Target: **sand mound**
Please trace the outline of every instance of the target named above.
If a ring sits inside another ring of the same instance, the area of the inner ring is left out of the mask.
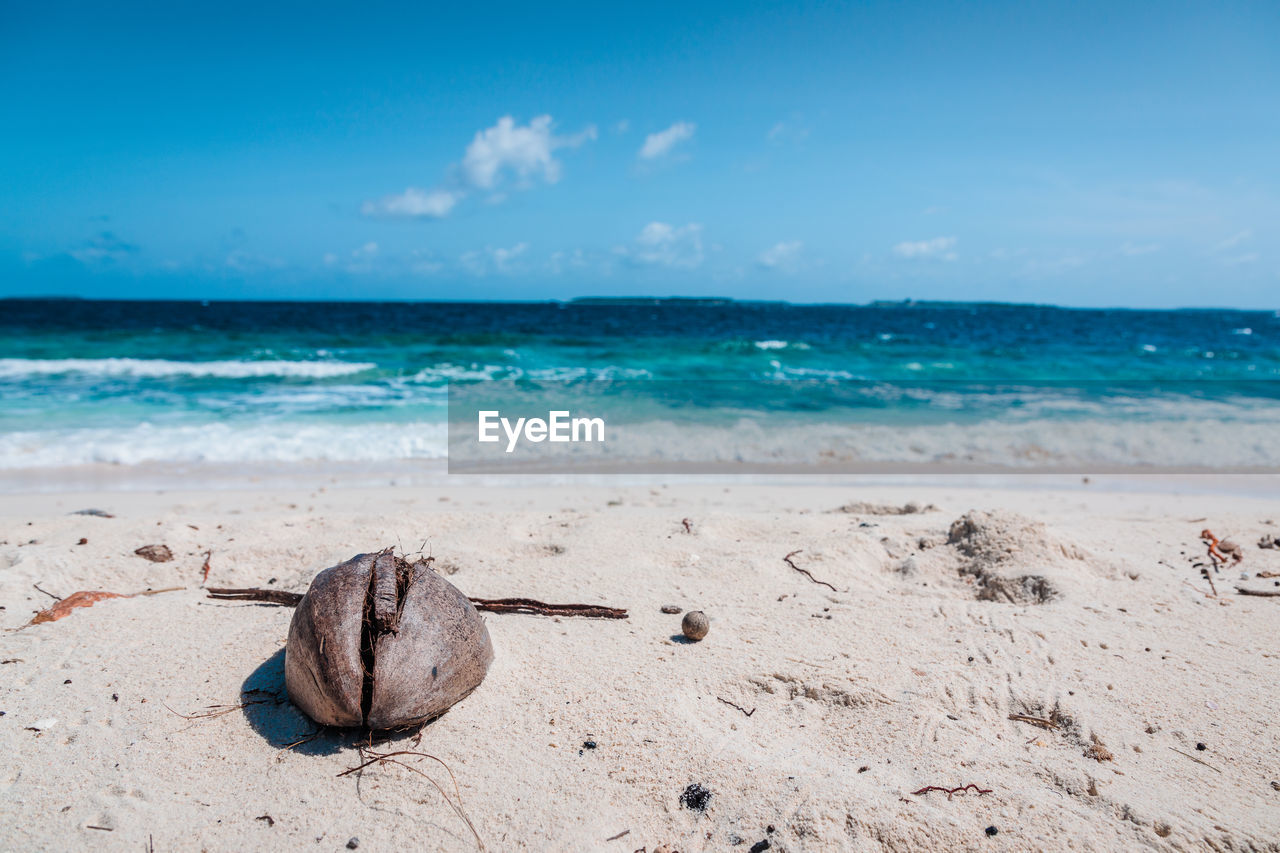
[[[1051,535],[1043,524],[1009,512],[988,512],[972,510],[951,524],[947,542],[963,557],[959,573],[974,577],[978,582],[978,599],[1023,604],[1043,604],[1059,596],[1058,586],[1043,573],[1014,574],[1005,570],[1015,567],[1032,567],[1041,570],[1060,564],[1064,560],[1083,560],[1087,556],[1082,550]]]

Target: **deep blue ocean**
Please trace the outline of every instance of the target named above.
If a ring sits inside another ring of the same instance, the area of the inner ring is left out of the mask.
[[[681,441],[688,457],[812,462],[825,460],[1067,467],[1086,465],[1280,467],[1280,312],[1084,310],[1029,306],[901,303],[865,306],[821,306],[688,300],[552,303],[318,303],[2,300],[0,309],[0,469],[39,468],[96,463],[370,461],[441,457],[445,452],[446,385],[504,379],[535,387],[540,383],[619,381],[633,407],[635,432],[669,455]],[[650,379],[686,382],[679,407],[720,427],[714,450],[687,429],[669,435],[669,383],[643,384]],[[803,390],[782,402],[759,389],[781,381]]]

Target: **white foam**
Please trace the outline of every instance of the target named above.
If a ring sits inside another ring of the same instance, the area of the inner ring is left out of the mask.
[[[446,451],[447,426],[443,423],[427,422],[348,425],[283,423],[236,426],[219,423],[205,425],[159,426],[148,424],[124,428],[91,428],[17,432],[0,435],[0,469],[60,467],[95,464],[131,465],[147,462],[283,462],[328,461],[339,462],[442,458]]]
[[[808,344],[801,342],[791,342],[783,340],[763,340],[754,342],[754,346],[758,349],[763,350],[779,350],[786,349],[807,350],[811,348]]]
[[[178,376],[229,378],[282,377],[325,378],[350,375],[377,368],[377,364],[334,361],[247,361],[233,360],[194,362],[160,359],[114,358],[95,359],[38,359],[0,358],[0,379],[76,373],[97,376],[128,376],[146,378]]]

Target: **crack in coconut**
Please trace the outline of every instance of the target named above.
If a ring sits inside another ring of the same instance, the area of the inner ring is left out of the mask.
[[[434,718],[471,693],[483,679],[494,654],[485,624],[467,597],[422,562],[410,564],[388,549],[372,554],[362,554],[318,574],[298,605],[291,623],[285,661],[286,688],[291,700],[317,723],[336,726],[361,726],[377,730],[413,725]]]

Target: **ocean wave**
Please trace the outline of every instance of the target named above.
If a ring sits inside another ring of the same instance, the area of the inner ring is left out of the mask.
[[[810,349],[810,345],[802,342],[792,342],[784,340],[759,340],[752,342],[755,348],[761,350],[781,350],[785,349],[806,350]]]
[[[443,363],[419,370],[410,378],[411,382],[430,385],[443,384],[452,381],[477,382],[481,381],[530,379],[544,381],[573,381],[587,379],[607,380],[648,378],[652,376],[649,370],[638,368],[626,368],[612,365],[596,367],[566,366],[549,366],[541,368],[524,368],[511,365],[480,364],[462,365]]]
[[[47,468],[98,464],[131,465],[150,462],[185,463],[301,462],[313,461],[346,462],[444,458],[446,452],[447,426],[441,422],[347,424],[302,424],[285,422],[239,426],[220,424],[177,426],[156,426],[149,424],[120,428],[80,428],[60,430],[16,432],[0,435],[0,469]]]
[[[1189,421],[1120,422],[1103,420],[957,423],[922,425],[845,424],[785,424],[749,417],[722,427],[658,420],[608,427],[606,444],[541,444],[499,461],[630,463],[657,467],[697,463],[848,465],[889,463],[1087,470],[1092,466],[1168,468],[1280,468],[1280,418],[1250,422],[1208,419]],[[446,457],[448,426],[442,421],[351,424],[280,422],[239,425],[224,424],[71,429],[15,432],[0,436],[0,469],[54,468],[95,464],[375,462]]]
[[[96,376],[153,378],[179,376],[224,378],[291,377],[306,378],[327,378],[350,375],[374,369],[377,364],[334,361],[250,361],[232,360],[193,362],[162,359],[114,358],[90,359],[38,359],[0,358],[0,378],[17,378],[75,373]]]

